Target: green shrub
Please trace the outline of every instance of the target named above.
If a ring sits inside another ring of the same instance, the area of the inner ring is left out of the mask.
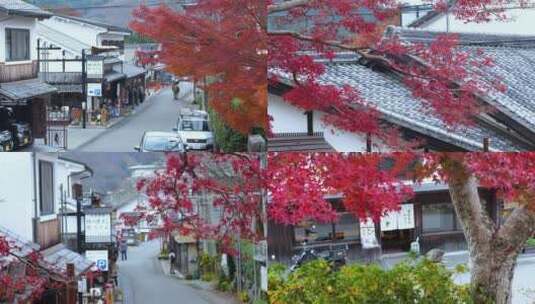
[[[210,282],[215,281],[216,277],[216,274],[214,273],[203,273],[201,276],[201,280],[203,281]]]
[[[216,256],[211,256],[205,253],[204,253],[200,255],[199,260],[200,274],[201,280],[206,281],[213,281],[216,279],[218,271],[218,257]]]
[[[535,247],[535,238],[531,238],[526,242],[526,246],[529,247]]]
[[[228,292],[232,290],[232,282],[227,279],[223,277],[220,277],[217,284],[217,289],[224,292]]]
[[[443,265],[424,260],[418,262],[410,261],[398,264],[392,270],[386,270],[376,265],[361,265],[357,264],[345,266],[338,271],[333,271],[328,263],[322,259],[307,263],[285,278],[283,277],[284,269],[278,266],[269,272],[269,303],[278,304],[290,303],[313,304],[348,303],[371,304],[402,304],[406,303],[433,304],[467,304],[471,303],[468,286],[455,284],[452,279],[453,272],[446,269]]]
[[[219,117],[215,111],[210,110],[210,115],[211,125],[213,129],[215,141],[215,145],[224,153],[231,152],[238,152],[247,150],[247,136],[239,133],[226,125],[224,121]]]
[[[238,295],[241,302],[242,303],[249,303],[250,299],[249,294],[245,291],[243,291],[238,294],[240,295]]]

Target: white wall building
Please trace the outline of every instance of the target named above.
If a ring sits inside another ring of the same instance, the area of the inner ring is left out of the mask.
[[[271,123],[272,131],[275,136],[284,136],[290,134],[299,134],[306,135],[308,130],[308,118],[304,111],[284,101],[282,97],[276,94],[268,93],[268,114],[272,119]],[[313,129],[314,133],[319,133],[330,146],[337,152],[351,152],[366,151],[367,145],[365,136],[361,134],[351,133],[338,129],[324,123],[322,119],[325,113],[318,111],[314,111],[312,118]]]
[[[87,172],[88,168],[84,165],[63,159],[54,154],[20,152],[22,153],[4,153],[0,158],[0,167],[4,174],[0,174],[0,222],[3,226],[24,238],[40,245],[43,250],[60,242],[60,230],[61,226],[58,214],[62,201],[72,199],[72,185],[81,177],[81,173]]]

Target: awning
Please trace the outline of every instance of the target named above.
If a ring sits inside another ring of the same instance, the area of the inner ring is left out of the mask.
[[[133,78],[144,74],[146,73],[145,69],[141,68],[129,63],[124,63],[123,66],[123,72],[126,76],[127,79]]]
[[[108,73],[104,76],[104,80],[109,83],[117,81],[124,79],[126,79],[126,75],[125,74],[114,71],[113,71],[109,73]]]
[[[46,83],[41,80],[36,78],[37,79],[32,79],[20,81],[4,83],[0,84],[0,103],[25,103],[26,100],[32,98],[50,94],[57,92],[57,89],[53,86]]]
[[[44,261],[59,271],[66,271],[67,264],[71,263],[74,264],[75,271],[75,275],[77,276],[86,272],[93,266],[93,262],[89,261],[83,256],[69,249],[63,244],[60,243],[52,247],[45,250],[41,251]]]

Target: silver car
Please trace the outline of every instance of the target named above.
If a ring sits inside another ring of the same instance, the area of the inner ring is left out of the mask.
[[[186,152],[186,147],[177,133],[169,132],[158,132],[152,131],[150,132],[145,132],[141,140],[140,145],[133,148],[137,151],[142,152]]]

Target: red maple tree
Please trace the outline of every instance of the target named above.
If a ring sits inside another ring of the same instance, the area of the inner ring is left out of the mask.
[[[324,122],[341,130],[371,135],[392,147],[404,150],[418,144],[400,141],[399,129],[379,123],[381,115],[357,90],[348,86],[341,87],[325,84],[321,78],[326,69],[324,61],[313,60],[318,56],[331,60],[341,51],[350,52],[358,55],[364,61],[373,62],[394,72],[423,104],[425,111],[440,118],[451,128],[474,123],[474,116],[488,110],[475,97],[505,90],[501,82],[483,71],[492,66],[492,59],[478,50],[472,51],[459,48],[458,37],[454,34],[439,35],[430,43],[408,43],[393,35],[385,35],[384,28],[389,22],[400,23],[395,17],[400,14],[401,1],[389,0],[374,0],[368,1],[346,0],[329,1],[325,0],[298,0],[280,1],[268,0],[269,27],[268,31],[268,64],[270,71],[269,80],[276,83],[283,77],[291,80],[292,88],[282,96],[286,102],[306,111],[316,110],[324,112]],[[427,1],[438,10],[447,10],[462,21],[482,22],[505,18],[504,9],[506,3],[502,1],[485,0],[447,1]]]
[[[153,176],[139,180],[137,184],[138,190],[143,192],[147,198],[146,203],[138,205],[139,216],[124,218],[127,223],[131,224],[144,220],[158,225],[157,233],[162,236],[176,231],[184,236],[188,236],[197,240],[208,239],[219,241],[221,250],[233,254],[233,243],[237,237],[253,241],[263,239],[261,231],[262,223],[261,193],[263,180],[261,172],[259,159],[256,155],[236,154],[209,156],[211,155],[186,153],[182,155],[168,155],[166,166],[164,170],[156,171]],[[218,218],[212,218],[209,214],[219,213]]]
[[[67,279],[64,271],[58,269],[46,262],[40,254],[36,251],[24,252],[28,249],[22,249],[20,245],[14,240],[4,235],[0,235],[0,301],[6,301],[14,303],[25,302],[39,299],[46,289],[50,288],[55,289],[64,287]]]
[[[167,65],[167,69],[173,74],[181,76],[190,76],[199,81],[207,80],[205,89],[208,93],[210,106],[221,116],[230,127],[246,135],[254,128],[266,128],[267,122],[266,112],[267,104],[266,57],[267,41],[265,33],[266,27],[266,7],[264,1],[252,0],[237,1],[229,0],[203,0],[183,11],[176,11],[164,5],[154,8],[142,6],[134,12],[134,20],[130,27],[142,35],[148,37],[161,44],[161,50],[158,54],[159,60]]]
[[[296,154],[275,154],[270,156],[267,182],[270,193],[269,214],[270,218],[282,224],[296,224],[309,219],[324,221],[335,221],[335,213],[332,206],[324,199],[327,194],[340,194],[346,210],[359,218],[371,218],[376,221],[388,211],[395,210],[413,194],[409,184],[432,180],[447,183],[453,204],[468,244],[471,262],[471,280],[474,303],[511,303],[512,296],[511,287],[517,257],[528,239],[535,233],[535,153],[445,153],[423,154],[404,153],[382,154],[352,154],[332,153]],[[493,221],[478,193],[479,186],[492,190],[513,210],[500,225]]]

